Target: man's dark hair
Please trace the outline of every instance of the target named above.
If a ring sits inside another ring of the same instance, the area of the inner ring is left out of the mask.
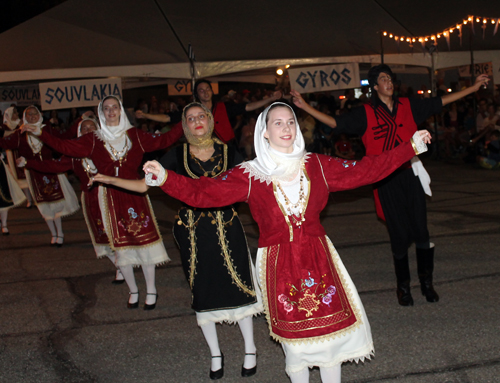
[[[384,64],[382,64],[375,66],[371,67],[368,73],[368,80],[372,95],[376,92],[374,88],[375,85],[377,85],[377,81],[380,74],[381,73],[385,73],[391,77],[394,81],[394,75],[392,71],[388,65]]]

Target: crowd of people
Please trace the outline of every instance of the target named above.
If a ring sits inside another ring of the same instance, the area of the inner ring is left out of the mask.
[[[396,294],[399,305],[413,306],[407,253],[411,243],[415,243],[421,292],[428,302],[438,302],[440,297],[433,287],[434,249],[427,227],[425,194],[430,194],[428,175],[417,157],[431,144],[432,129],[422,129],[432,116],[446,115],[458,134],[461,126],[457,103],[478,91],[489,79],[479,75],[474,85],[457,92],[426,99],[408,98],[397,92],[392,71],[387,65],[371,67],[368,87],[358,100],[349,89],[339,106],[331,94],[310,95],[307,99],[296,91],[247,92],[233,92],[216,100],[210,81],[199,79],[193,87],[194,102],[164,102],[152,98],[150,104],[139,102],[133,113],[127,113],[119,98],[106,96],[95,109],[81,114],[72,110],[65,124],[54,111],[45,120],[36,106],[27,106],[22,113],[13,106],[6,110],[0,147],[8,152],[0,165],[0,214],[3,234],[8,235],[6,211],[27,201],[27,208],[35,204],[46,221],[51,234],[50,245],[63,246],[62,218],[76,212],[80,205],[65,173],[71,170],[80,181],[81,205],[97,258],[108,257],[117,269],[113,283],[126,283],[128,291],[127,309],[138,309],[140,296],[133,269],[140,266],[146,279],[143,310],[155,310],[158,299],[155,278],[155,267],[169,261],[147,191],[153,185],[184,203],[176,217],[173,233],[180,250],[183,269],[192,293],[191,304],[210,351],[210,379],[220,379],[224,374],[224,357],[217,338],[216,323],[238,323],[246,349],[240,375],[245,378],[257,373],[257,351],[254,340],[252,316],[265,312],[271,336],[284,347],[286,371],[293,383],[309,382],[309,367],[319,366],[323,383],[340,383],[342,362],[369,358],[375,353],[369,322],[356,288],[319,219],[330,193],[373,183],[378,216],[387,223],[396,275]],[[259,247],[254,265],[234,204],[246,202],[260,230]],[[498,147],[497,118],[486,107],[481,129],[469,138],[469,144],[481,144],[490,151]],[[489,155],[482,162],[491,164]]]

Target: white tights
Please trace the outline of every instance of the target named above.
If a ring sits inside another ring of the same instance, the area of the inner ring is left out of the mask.
[[[155,264],[151,265],[142,265],[143,275],[144,273],[146,284],[148,294],[154,294],[152,295],[146,295],[146,304],[154,304],[156,301],[156,295],[157,291],[155,285]],[[138,292],[138,288],[136,283],[132,264],[125,266],[119,266],[121,272],[129,288],[130,292],[134,293]],[[129,303],[133,304],[137,302],[139,298],[139,294],[131,294],[129,298]]]
[[[9,210],[4,210],[0,212],[1,226],[3,227],[7,227],[8,211]]]
[[[62,228],[62,224],[61,217],[57,217],[59,218],[51,219],[46,219],[46,222],[51,232],[52,237],[64,237],[64,234]]]
[[[222,358],[213,358],[216,356],[222,356],[219,345],[215,322],[208,322],[200,327],[210,350],[212,358],[211,361],[211,370],[216,371],[221,368]],[[253,319],[251,315],[238,321],[238,324],[244,340],[246,354],[256,354],[256,347],[254,342],[253,329]],[[253,368],[256,364],[256,355],[245,355],[245,360],[243,366],[246,368]]]
[[[341,365],[339,364],[332,367],[320,367],[320,374],[322,383],[341,383]],[[305,368],[297,373],[293,373],[289,376],[292,383],[309,383],[309,368]]]

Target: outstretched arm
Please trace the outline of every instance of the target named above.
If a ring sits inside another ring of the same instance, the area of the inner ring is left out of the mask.
[[[442,104],[443,106],[456,101],[466,96],[479,90],[482,85],[486,86],[490,80],[486,74],[482,74],[477,77],[474,85],[463,90],[458,92],[448,94],[442,97]]]
[[[138,119],[147,119],[163,123],[169,123],[171,120],[170,116],[165,114],[153,114],[145,113],[141,110],[137,110],[135,113],[135,117]]]
[[[201,208],[210,208],[227,206],[239,202],[243,202],[247,200],[250,191],[249,178],[249,174],[243,174],[243,170],[238,167],[233,168],[222,174],[216,178],[202,177],[195,179],[179,175],[172,171],[165,171],[163,167],[156,161],[149,161],[144,164],[143,170],[146,174],[146,182],[151,185],[160,186],[163,191],[173,197],[191,206]],[[155,176],[156,180],[151,180],[151,175]]]
[[[295,90],[291,90],[290,93],[293,97],[292,102],[298,107],[302,109],[316,119],[334,129],[337,125],[336,119],[331,116],[321,112],[314,108],[305,101],[302,97],[299,92]]]
[[[146,184],[144,179],[138,180],[123,179],[121,178],[103,175],[101,174],[95,174],[90,180],[89,186],[94,182],[98,182],[115,186],[128,190],[135,192],[142,193],[146,192],[150,188]]]
[[[271,97],[261,100],[253,102],[246,104],[245,109],[247,112],[255,110],[265,106],[275,101],[280,99],[282,96],[282,92],[280,91],[275,91]]]

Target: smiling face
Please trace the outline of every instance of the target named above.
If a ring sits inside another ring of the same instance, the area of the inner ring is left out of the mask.
[[[89,120],[86,120],[82,122],[80,129],[81,135],[84,135],[91,132],[96,130],[96,127],[94,122]]]
[[[379,97],[392,97],[394,89],[394,88],[391,76],[388,74],[383,72],[379,74],[377,81],[377,85],[374,86],[374,88],[377,92]]]
[[[103,110],[107,126],[115,126],[119,125],[121,112],[121,108],[119,103],[116,99],[111,97],[107,99],[103,102]]]
[[[26,111],[25,115],[26,121],[30,124],[36,124],[38,121],[40,117],[40,115],[36,108],[28,108]]]
[[[209,129],[209,119],[204,109],[198,106],[194,106],[190,108],[185,112],[187,126],[190,132],[194,136],[202,136],[208,133]]]
[[[268,112],[267,119],[267,128],[263,136],[268,139],[270,146],[275,150],[284,153],[293,153],[293,146],[296,136],[296,123],[294,115],[291,110],[291,109],[285,106],[280,106],[272,109]]]

